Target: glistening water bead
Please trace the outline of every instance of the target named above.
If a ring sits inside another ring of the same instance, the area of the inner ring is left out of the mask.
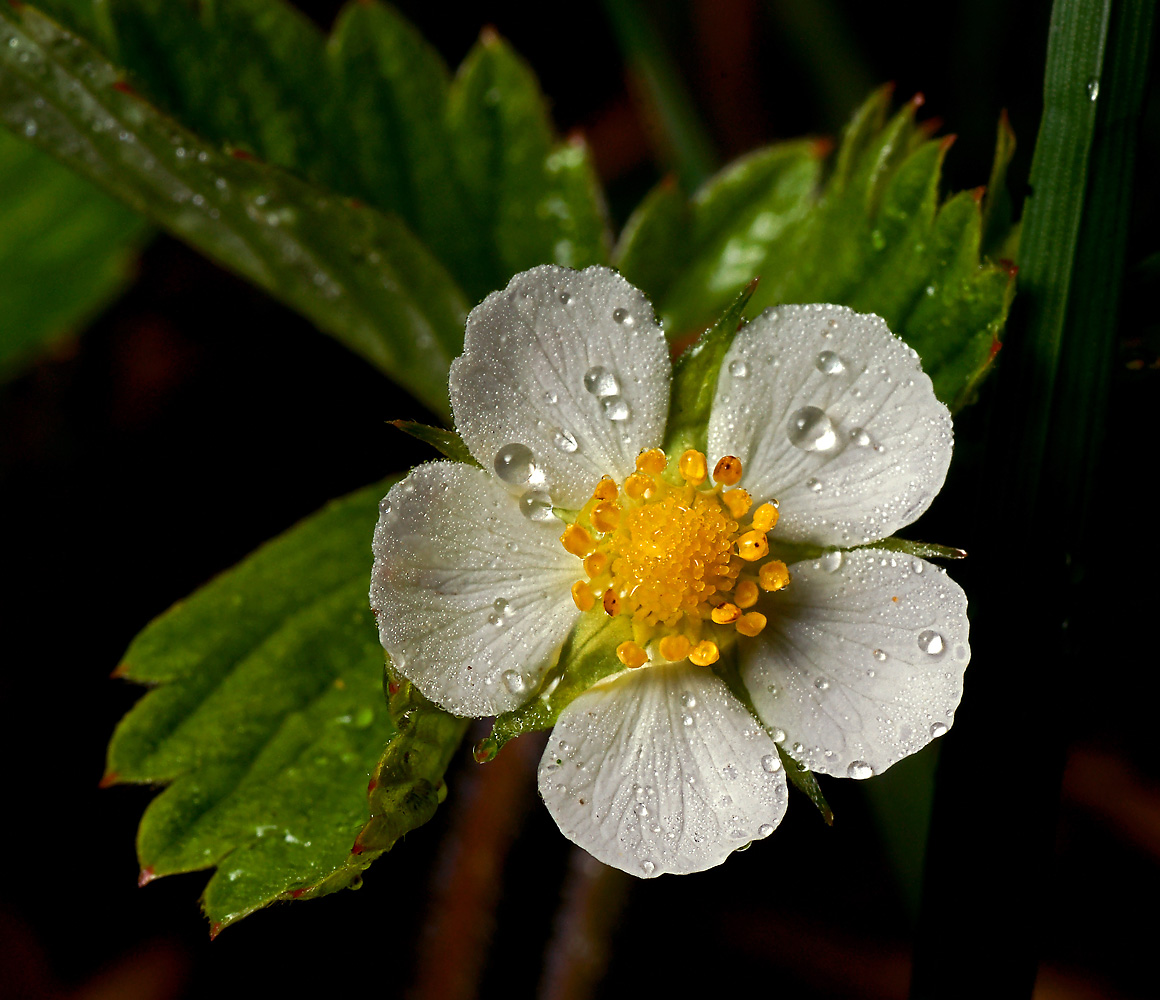
[[[827,451],[833,448],[837,442],[837,435],[831,420],[823,410],[814,406],[806,406],[795,412],[790,418],[787,430],[789,440],[791,444],[805,451]]]
[[[846,367],[836,352],[827,350],[820,353],[817,357],[815,363],[817,370],[826,375],[832,375],[841,373]]]
[[[945,642],[943,636],[939,633],[933,630],[926,630],[919,634],[917,641],[919,648],[933,658],[940,658],[945,651]]]
[[[554,516],[551,499],[546,492],[533,490],[527,492],[522,495],[519,502],[521,511],[525,517],[532,521],[541,522],[551,521]]]
[[[494,470],[498,478],[510,485],[525,485],[531,480],[536,471],[533,453],[527,446],[519,443],[510,443],[501,448],[496,454],[493,463]]]
[[[615,375],[602,366],[593,366],[584,375],[584,386],[587,391],[598,398],[610,397],[618,395],[620,390],[619,382]]]

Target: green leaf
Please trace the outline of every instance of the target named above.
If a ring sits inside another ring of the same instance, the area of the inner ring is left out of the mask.
[[[778,752],[787,776],[793,785],[805,794],[820,812],[826,824],[832,826],[834,821],[834,814],[822,792],[815,775],[802,764],[789,755],[779,743]]]
[[[395,420],[389,422],[396,428],[413,437],[430,445],[451,460],[473,465],[480,467],[459,435],[455,432],[407,420]]]
[[[400,749],[417,738],[406,723],[397,732],[381,696],[383,656],[367,601],[372,528],[389,481],[349,495],[296,526],[151,623],[131,644],[117,675],[153,687],[121,721],[110,743],[106,781],[168,785],[146,809],[137,839],[143,881],[171,873],[217,868],[205,891],[202,905],[216,930],[275,900],[342,887],[352,844],[367,821],[366,777],[378,768],[381,784],[400,790],[442,778],[433,757],[425,769],[397,767]],[[425,740],[439,742],[438,759],[446,761],[462,732],[445,725]],[[400,832],[426,820],[430,811],[408,810],[388,817]]]
[[[744,311],[759,282],[755,279],[746,286],[716,323],[700,337],[696,343],[683,353],[674,366],[670,407],[664,448],[668,454],[678,455],[691,448],[707,452],[707,431],[710,414],[716,391],[721,364],[743,322]]]
[[[913,120],[919,101],[912,101],[887,120],[891,91],[887,87],[873,94],[848,125],[828,181],[821,183],[823,143],[803,141],[777,145],[742,158],[711,180],[682,206],[671,185],[648,197],[629,224],[614,257],[624,274],[653,298],[668,329],[676,336],[705,327],[754,276],[762,278],[750,306],[755,311],[777,303],[834,302],[879,315],[921,355],[939,397],[954,409],[966,403],[992,362],[1013,292],[1010,269],[981,260],[982,216],[977,194],[961,193],[939,204],[938,184],[949,140],[935,141]],[[671,268],[664,265],[666,246],[679,248]]]
[[[1011,231],[1013,214],[1012,200],[1006,185],[1007,170],[1016,148],[1016,140],[1005,109],[999,118],[992,169],[982,204],[982,251],[993,259],[1000,256]]]
[[[544,100],[530,67],[495,33],[485,32],[460,69],[450,96],[449,111],[452,144],[460,177],[471,207],[470,222],[486,234],[491,251],[485,283],[487,288],[501,287],[512,274],[549,261],[576,268],[605,262],[608,256],[606,232],[597,181],[587,149],[579,139],[557,145]]]
[[[123,290],[132,277],[135,259],[149,232],[142,220],[30,145],[0,131],[0,300],[5,305],[0,316],[0,373],[8,374],[44,344],[81,328]]]
[[[490,734],[476,749],[476,759],[482,761],[490,760],[507,741],[523,733],[552,727],[565,707],[599,680],[623,669],[614,651],[620,643],[632,638],[631,622],[622,616],[611,618],[599,613],[589,613],[582,616],[562,648],[557,667],[547,673],[538,693],[522,706],[497,717]]]
[[[399,381],[436,412],[448,413],[446,375],[450,360],[461,348],[466,306],[461,292],[442,267],[397,218],[337,198],[246,156],[228,156],[186,130],[121,85],[117,69],[84,43],[32,8],[23,6],[18,15],[0,7],[0,109],[9,128],[36,122],[33,141],[134,208],[285,301]]]

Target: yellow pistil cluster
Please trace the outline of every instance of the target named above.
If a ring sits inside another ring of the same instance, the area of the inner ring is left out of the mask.
[[[776,501],[753,508],[751,494],[738,487],[743,471],[740,459],[726,455],[714,467],[711,485],[705,454],[691,449],[680,456],[672,470],[665,452],[656,449],[640,453],[635,470],[620,486],[606,476],[560,539],[566,550],[583,559],[585,578],[572,585],[572,597],[581,612],[599,607],[607,616],[629,615],[634,639],[621,643],[616,654],[625,667],[639,668],[651,659],[678,661],[686,659],[705,667],[719,659],[721,643],[732,633],[754,637],[766,626],[766,617],[753,609],[761,590],[780,590],[790,582],[785,563],[770,559],[767,535],[779,518]]]

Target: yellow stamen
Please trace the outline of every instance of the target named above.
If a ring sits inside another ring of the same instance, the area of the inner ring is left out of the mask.
[[[786,564],[779,560],[772,560],[759,567],[759,583],[763,590],[770,591],[778,591],[787,586],[790,578]]]
[[[692,649],[688,655],[689,660],[694,664],[698,666],[708,666],[715,662],[719,659],[719,649],[717,645],[709,640],[702,640]]]
[[[604,573],[608,566],[609,562],[609,558],[607,554],[601,551],[595,551],[584,559],[584,570],[589,578],[597,577]]]
[[[741,616],[741,611],[739,607],[732,603],[725,603],[712,610],[711,615],[713,621],[718,624],[728,624],[738,620]]]
[[[740,618],[735,624],[735,628],[740,634],[751,637],[758,635],[766,627],[767,621],[766,616],[758,612],[749,612]]]
[[[639,471],[655,476],[663,472],[667,465],[667,459],[664,452],[659,449],[652,449],[641,453],[636,460],[636,467]]]
[[[632,640],[620,643],[616,649],[616,654],[621,663],[630,670],[643,666],[649,659],[644,649]]]
[[[752,562],[763,558],[768,555],[769,549],[768,539],[764,533],[759,531],[748,531],[740,536],[737,540],[737,553],[742,559]]]
[[[609,616],[613,616],[617,615],[620,609],[620,599],[613,589],[609,588],[604,594],[602,600],[602,604],[605,611]]]
[[[587,582],[583,581],[576,581],[571,588],[571,592],[574,603],[580,611],[585,612],[591,609],[595,603],[595,596],[591,588]]]
[[[650,476],[639,472],[631,475],[624,481],[624,493],[633,500],[638,500],[651,497],[656,488],[656,484]]]
[[[744,609],[751,607],[756,603],[759,595],[758,585],[751,579],[747,578],[739,581],[736,586],[733,599],[737,606]]]
[[[683,453],[678,460],[678,468],[681,475],[689,485],[696,486],[704,482],[707,477],[707,465],[705,455],[699,451],[691,449]]]
[[[779,515],[778,509],[774,503],[763,503],[753,512],[752,523],[753,529],[762,532],[768,532],[776,525]]]
[[[741,480],[743,470],[741,460],[735,456],[728,455],[721,458],[714,468],[713,478],[716,483],[727,486],[732,486]]]
[[[734,518],[741,519],[749,510],[753,501],[750,495],[745,489],[733,489],[722,494],[722,500]]]
[[[586,556],[594,550],[595,543],[590,534],[582,527],[577,524],[573,524],[568,526],[560,537],[560,541],[565,549],[569,552],[580,557]]]
[[[604,476],[598,484],[593,493],[593,498],[599,500],[613,500],[617,498],[619,490],[615,482],[609,476]]]
[[[621,514],[621,507],[615,501],[601,501],[591,512],[590,519],[594,528],[601,533],[606,533],[615,529],[619,522]]]
[[[660,653],[666,660],[677,661],[685,659],[689,654],[691,643],[684,634],[668,635],[661,639],[658,645]]]

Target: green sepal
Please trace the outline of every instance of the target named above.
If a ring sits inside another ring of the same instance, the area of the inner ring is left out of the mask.
[[[674,366],[671,385],[670,404],[664,447],[669,455],[679,455],[689,448],[707,450],[707,428],[716,392],[721,364],[744,320],[744,310],[757,288],[758,279],[754,279],[745,287],[715,324],[681,355]]]
[[[817,808],[826,824],[832,826],[834,821],[834,814],[823,794],[816,777],[809,769],[789,755],[782,746],[778,743],[778,753],[790,782],[801,791],[805,793],[810,800]]]
[[[489,735],[476,749],[476,759],[482,762],[492,759],[503,745],[511,739],[526,732],[550,728],[567,705],[598,681],[625,668],[616,657],[615,649],[620,643],[632,638],[632,628],[627,616],[608,617],[597,609],[583,614],[562,648],[556,667],[547,672],[537,694],[519,708],[498,716]]]
[[[968,552],[959,548],[918,541],[913,541],[895,537],[889,537],[854,549],[877,549],[902,553],[924,559],[945,559],[956,560],[966,558]]]
[[[370,778],[367,789],[370,817],[356,837],[345,862],[316,882],[295,887],[284,894],[283,899],[310,899],[347,888],[359,888],[364,871],[404,835],[429,821],[447,795],[443,777],[471,721],[451,715],[424,697],[409,682],[391,678],[388,667],[384,682],[391,716],[397,728],[382,754]]]
[[[1006,183],[1007,170],[1016,150],[1016,140],[1005,109],[999,117],[992,167],[982,205],[982,252],[993,259],[1004,258],[1009,247],[1006,245],[1012,230],[1013,204]]]
[[[454,431],[428,425],[413,421],[400,419],[388,422],[401,431],[431,446],[450,460],[481,467],[472,455],[460,436]]]

